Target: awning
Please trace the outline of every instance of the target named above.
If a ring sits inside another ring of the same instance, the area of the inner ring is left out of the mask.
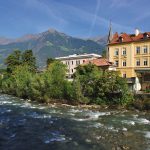
[[[150,68],[138,68],[140,69],[135,69],[135,72],[140,73],[150,73]]]

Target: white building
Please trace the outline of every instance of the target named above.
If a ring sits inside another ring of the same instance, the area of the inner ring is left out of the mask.
[[[81,55],[76,54],[63,57],[57,57],[54,59],[60,60],[62,63],[67,65],[68,69],[67,75],[69,79],[70,78],[71,78],[74,73],[75,73],[76,69],[76,67],[82,64],[86,61],[91,60],[98,58],[100,58],[103,56],[96,54],[93,53],[89,54],[79,54]]]

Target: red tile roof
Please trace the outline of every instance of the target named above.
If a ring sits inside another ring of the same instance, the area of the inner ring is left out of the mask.
[[[116,32],[113,36],[113,38],[109,44],[115,44],[124,43],[131,42],[135,42],[143,40],[147,40],[150,39],[150,32],[140,33],[136,36],[137,35],[133,34],[121,33],[120,35]],[[122,42],[121,40],[122,38]]]
[[[99,67],[108,66],[112,66],[112,63],[107,60],[108,59],[102,58],[97,58],[99,59],[88,60],[83,63],[85,64],[89,64],[90,63],[94,64]]]

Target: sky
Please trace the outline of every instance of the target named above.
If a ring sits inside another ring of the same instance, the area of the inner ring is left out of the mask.
[[[86,38],[98,36],[103,36],[108,34],[109,26],[111,21],[113,33],[117,32],[122,33],[120,32],[134,33],[135,28],[137,28],[142,32],[150,31],[150,0],[0,0],[0,19],[1,17],[0,26],[0,37],[4,37],[17,38],[27,34],[34,34],[42,32],[52,28],[72,36],[77,37]]]

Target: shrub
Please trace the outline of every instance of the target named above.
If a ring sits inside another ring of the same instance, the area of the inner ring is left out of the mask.
[[[77,73],[75,75],[76,78],[78,78],[80,85],[80,90],[82,94],[82,101],[84,98],[89,100],[87,101],[90,103],[95,103],[99,104],[103,103],[112,104],[117,104],[126,105],[130,103],[133,99],[133,97],[129,90],[125,79],[119,76],[118,72],[110,71],[103,71],[97,67],[92,64],[88,64],[88,65],[78,67],[77,69]]]

